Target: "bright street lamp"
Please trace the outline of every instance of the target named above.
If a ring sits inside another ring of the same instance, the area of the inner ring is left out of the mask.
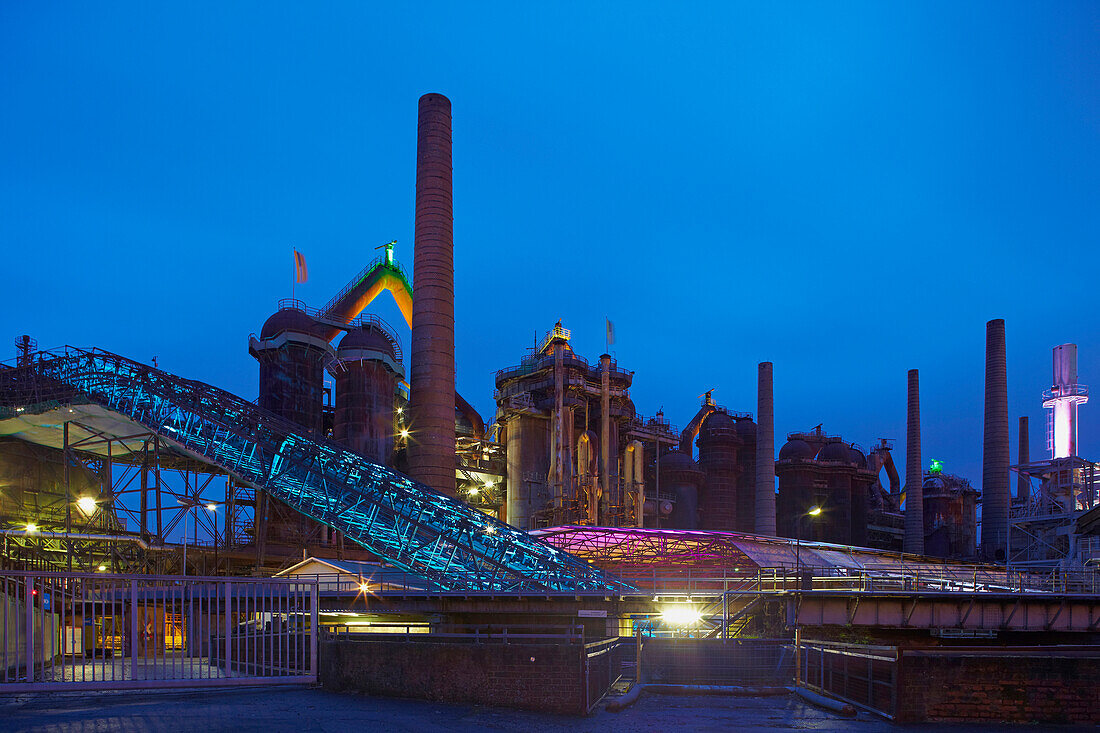
[[[796,589],[801,589],[802,583],[800,563],[800,538],[802,521],[808,517],[818,517],[822,512],[820,505],[814,505],[803,514],[797,516],[795,522],[796,544]]]

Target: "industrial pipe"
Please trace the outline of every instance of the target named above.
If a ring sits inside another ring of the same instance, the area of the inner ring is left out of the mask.
[[[1027,416],[1020,416],[1019,424],[1018,465],[1022,466],[1030,463],[1029,454],[1029,425]],[[1030,496],[1030,480],[1028,474],[1018,470],[1017,475],[1017,501],[1021,503],[1028,503]]]
[[[144,550],[163,549],[158,547],[154,548],[138,536],[122,535],[106,535],[72,532],[36,530],[32,532],[18,529],[0,529],[0,536],[10,536],[59,539],[77,540],[130,542],[135,543]]]

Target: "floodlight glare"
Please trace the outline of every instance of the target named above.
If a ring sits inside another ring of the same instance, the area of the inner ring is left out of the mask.
[[[702,614],[694,606],[685,604],[678,604],[665,607],[661,614],[662,621],[666,624],[670,626],[682,628],[695,626],[699,624],[702,619]]]

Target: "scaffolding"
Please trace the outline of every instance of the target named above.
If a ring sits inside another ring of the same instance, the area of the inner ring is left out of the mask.
[[[1027,496],[1015,500],[1010,510],[1010,541],[1009,564],[1013,566],[1058,569],[1072,569],[1084,567],[1090,560],[1100,559],[1100,546],[1075,532],[1077,521],[1084,513],[1100,505],[1100,471],[1096,464],[1076,456],[1070,456],[1011,466],[1013,470],[1026,479],[1031,488]]]

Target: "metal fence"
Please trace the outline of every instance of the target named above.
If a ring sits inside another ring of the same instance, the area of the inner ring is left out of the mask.
[[[853,644],[819,641],[803,641],[798,648],[798,684],[805,687],[842,700],[892,719],[896,711],[899,656],[897,647]]]
[[[612,688],[628,671],[632,670],[636,646],[634,639],[610,638],[584,645],[584,663],[585,709],[588,713],[609,693]]]
[[[1042,572],[913,564],[890,568],[856,569],[837,567],[815,567],[802,564],[797,574],[793,566],[755,569],[751,571],[730,571],[719,569],[654,570],[650,571],[625,570],[614,575],[620,586],[613,591],[618,595],[650,595],[673,597],[718,597],[724,594],[750,595],[805,590],[876,593],[893,592],[948,593],[1056,594],[1100,595],[1100,570]],[[332,574],[296,575],[292,577],[314,579],[323,593],[368,592],[378,595],[438,595],[467,596],[479,593],[492,596],[521,595],[530,589],[511,591],[432,590],[426,581],[402,570],[386,568],[362,577]],[[564,595],[607,596],[606,588],[559,591]],[[556,591],[537,590],[535,594],[544,595]],[[452,577],[461,578],[461,573],[453,572]]]
[[[367,642],[393,641],[486,644],[578,644],[584,641],[584,627],[580,625],[492,624],[435,624],[422,622],[412,623],[383,623],[373,622],[363,625],[345,623],[320,624],[320,638],[325,641],[340,640]]]
[[[279,579],[225,578],[18,571],[0,571],[0,618],[2,657],[0,691],[218,686],[313,682],[317,681],[317,610],[317,584]]]
[[[676,638],[654,638],[644,637],[642,641],[641,676],[643,682],[692,685],[785,686],[791,684],[794,672],[793,649],[790,639],[735,639],[731,640]]]

